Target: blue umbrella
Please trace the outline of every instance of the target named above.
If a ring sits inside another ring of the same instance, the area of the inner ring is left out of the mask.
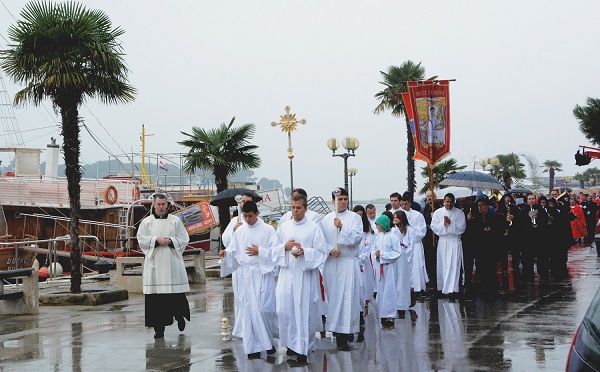
[[[498,189],[496,190],[504,189],[500,182],[488,174],[473,170],[469,171],[458,172],[449,176],[440,183],[440,185],[451,186],[457,186],[473,188],[490,189]]]

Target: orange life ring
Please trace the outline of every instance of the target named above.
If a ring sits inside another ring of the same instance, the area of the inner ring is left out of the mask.
[[[118,193],[117,189],[113,186],[111,185],[106,188],[104,196],[104,201],[109,204],[112,205],[116,203],[118,198]]]
[[[141,196],[140,188],[136,185],[134,185],[134,187],[132,189],[132,198],[135,202],[135,200],[139,200]]]

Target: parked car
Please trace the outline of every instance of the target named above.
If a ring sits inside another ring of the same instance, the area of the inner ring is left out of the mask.
[[[566,372],[583,371],[600,371],[600,288],[593,299],[575,335],[572,343],[567,361]]]

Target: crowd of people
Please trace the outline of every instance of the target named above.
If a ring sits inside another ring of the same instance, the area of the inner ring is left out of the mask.
[[[512,272],[512,286],[518,287],[539,277],[540,281],[567,278],[567,250],[576,242],[591,244],[595,234],[600,200],[594,195],[582,195],[578,198],[560,195],[555,191],[548,197],[528,194],[523,198],[506,193],[499,201],[480,193],[475,197],[456,200],[453,194],[444,195],[441,204],[431,192],[427,193],[424,208],[414,202],[411,193],[392,193],[387,210],[378,215],[374,205],[356,206],[349,211],[348,191],[339,187],[332,195],[333,212],[323,216],[308,209],[306,192],[302,189],[293,190],[290,211],[281,217],[276,229],[262,221],[252,194],[242,195],[241,214],[229,224],[222,237],[225,249],[220,251],[222,276],[231,275],[235,301],[235,323],[233,335],[242,339],[244,350],[250,360],[277,353],[275,338],[286,350],[291,365],[307,365],[309,352],[315,349],[317,333],[332,332],[339,351],[350,351],[349,342],[364,340],[364,317],[373,301],[382,327],[394,327],[394,321],[415,305],[418,296],[454,297],[471,296],[480,290],[486,295],[495,295],[498,290],[509,290],[509,272]],[[164,327],[176,319],[181,331],[190,315],[178,305],[168,310],[158,304],[171,301],[184,302],[186,288],[178,287],[180,266],[178,252],[184,242],[182,227],[165,217],[161,198],[156,212],[145,221],[137,236],[148,260],[164,260],[171,268],[157,270],[158,265],[147,262],[144,269],[144,292],[147,296],[146,325],[155,327],[155,337],[163,337]]]

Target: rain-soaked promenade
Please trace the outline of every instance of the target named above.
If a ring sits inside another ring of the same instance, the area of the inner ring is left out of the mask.
[[[145,370],[168,371],[270,371],[292,370],[323,371],[405,371],[454,370],[459,371],[480,370],[501,371],[564,370],[569,347],[574,333],[600,283],[600,261],[594,248],[575,246],[570,250],[569,263],[570,280],[560,282],[533,283],[520,290],[487,301],[479,297],[473,300],[423,299],[402,319],[396,320],[394,330],[381,330],[374,307],[366,318],[365,342],[353,342],[351,352],[337,351],[332,336],[317,340],[317,350],[309,356],[309,367],[292,368],[288,365],[284,347],[279,347],[276,357],[249,361],[243,351],[240,340],[222,341],[220,322],[223,316],[233,319],[233,297],[230,280],[209,279],[206,285],[193,285],[189,298],[192,320],[181,334],[175,325],[167,328],[164,340],[153,340],[153,330],[144,327],[143,295],[130,295],[129,300],[95,307],[68,306],[64,307],[41,306],[38,316],[0,316],[0,371],[140,371]]]

